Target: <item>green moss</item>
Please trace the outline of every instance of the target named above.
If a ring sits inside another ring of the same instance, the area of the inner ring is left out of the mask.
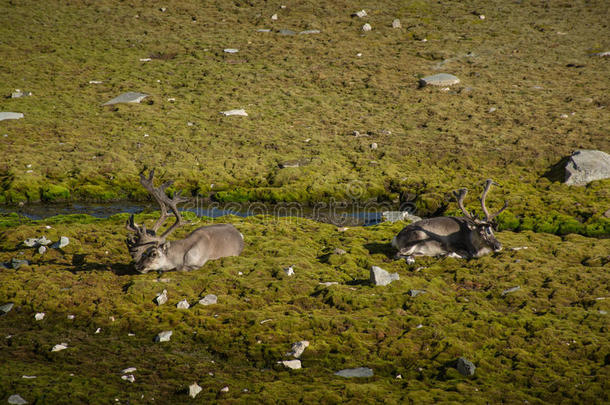
[[[118,198],[117,193],[111,190],[104,186],[87,184],[79,187],[76,192],[76,195],[79,197],[87,200],[104,201],[114,200]]]
[[[66,200],[70,198],[70,193],[69,189],[63,186],[59,185],[48,185],[41,188],[40,193],[40,198],[42,201],[49,202]]]

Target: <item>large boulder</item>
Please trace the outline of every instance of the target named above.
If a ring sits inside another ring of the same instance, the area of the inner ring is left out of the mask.
[[[602,151],[594,150],[578,150],[571,155],[566,164],[565,169],[565,184],[572,185],[585,185],[592,181],[610,178],[610,155]]]

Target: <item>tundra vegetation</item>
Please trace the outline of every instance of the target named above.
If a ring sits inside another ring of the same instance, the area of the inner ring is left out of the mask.
[[[480,189],[479,179],[492,178],[503,186],[487,202],[495,208],[509,194],[509,208],[498,217],[502,250],[474,260],[418,258],[417,266],[394,260],[390,241],[406,223],[388,223],[338,232],[334,226],[303,219],[263,217],[227,218],[246,237],[243,255],[213,261],[190,273],[133,274],[125,241],[127,214],[100,220],[82,214],[30,221],[13,214],[0,217],[0,262],[28,259],[19,269],[0,269],[0,304],[14,302],[12,310],[0,318],[0,401],[18,393],[30,402],[51,403],[155,403],[186,402],[188,386],[195,382],[203,389],[193,402],[343,402],[602,403],[610,401],[610,344],[608,340],[610,221],[604,214],[610,207],[610,180],[600,180],[581,188],[561,184],[560,159],[578,148],[610,151],[608,132],[608,59],[594,55],[609,50],[606,1],[477,1],[274,2],[238,1],[195,2],[170,0],[156,6],[140,1],[46,1],[10,0],[0,6],[0,94],[9,95],[18,88],[32,96],[0,99],[0,110],[24,113],[22,119],[0,121],[0,202],[8,204],[63,201],[145,199],[148,195],[136,180],[143,167],[162,167],[159,180],[176,179],[175,188],[220,201],[311,202],[348,199],[413,202],[421,216],[461,214],[450,193],[457,188]],[[40,255],[21,241],[44,235],[53,241],[68,235],[71,244]],[[420,77],[449,72],[462,80],[445,91],[431,86],[417,88]],[[277,363],[301,339],[311,342],[301,356],[302,370],[291,370]],[[367,282],[373,264],[401,277],[383,288]],[[101,105],[128,90],[151,95],[138,104]],[[372,368],[374,376],[348,380],[333,374],[340,369]],[[477,365],[474,376],[459,375],[454,363],[462,356]],[[176,239],[212,220],[188,216],[193,223],[175,231]],[[150,226],[159,216],[145,212],[134,219]],[[217,305],[194,304],[209,293],[219,296]],[[170,342],[153,343],[157,333],[172,330]],[[221,111],[244,108],[249,116],[222,116]],[[136,367],[134,383],[120,378],[127,367]],[[160,307],[152,300],[165,289],[169,301]],[[184,298],[192,305],[188,310],[175,307]],[[68,343],[67,350],[50,352],[59,343]],[[368,17],[350,16],[364,7]],[[281,35],[281,29],[293,30],[298,35]],[[408,290],[427,291],[412,297]],[[282,270],[292,265],[293,277]],[[466,199],[467,209],[479,205]],[[391,28],[396,17],[402,28]]]

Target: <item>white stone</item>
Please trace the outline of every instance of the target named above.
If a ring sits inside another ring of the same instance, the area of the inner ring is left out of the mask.
[[[199,304],[207,306],[208,305],[212,305],[217,303],[217,301],[218,297],[216,295],[212,294],[209,294],[199,301]]]
[[[167,294],[167,290],[165,289],[161,292],[163,293],[158,294],[156,298],[155,297],[155,302],[156,302],[158,306],[162,305],[166,303],[168,299]]]
[[[602,151],[596,150],[578,150],[571,155],[565,167],[565,184],[570,185],[583,186],[593,181],[610,178],[610,155]]]
[[[220,390],[220,391],[224,393],[229,392],[229,388],[230,387],[226,386],[224,387]]]
[[[45,316],[45,313],[36,313],[35,316],[35,320],[38,321],[43,320]]]
[[[399,19],[394,19],[392,23],[392,26],[394,29],[401,28],[401,23]]]
[[[56,345],[50,350],[53,352],[61,351],[67,349],[68,345],[67,343],[61,343]]]
[[[340,283],[336,282],[321,282],[318,284],[328,287],[333,285],[337,285]]]
[[[8,399],[8,403],[10,404],[17,405],[23,405],[28,403],[27,401],[22,398],[19,394],[13,394],[15,395],[11,395]]]
[[[25,379],[35,379],[38,377],[36,376],[23,375],[22,378]]]
[[[65,236],[61,236],[58,247],[59,248],[61,249],[69,244],[69,238]]]
[[[122,374],[130,374],[136,371],[137,369],[134,367],[131,367],[127,368],[121,371]]]
[[[234,110],[229,110],[221,112],[223,115],[228,116],[248,116],[247,112],[243,109],[232,109]]]
[[[600,57],[610,57],[610,51],[607,51],[603,52],[596,53],[593,55]]]
[[[362,18],[366,17],[367,15],[366,11],[364,9],[359,11],[355,13],[354,13],[357,17]]]
[[[142,62],[148,62],[152,60],[151,58],[140,58],[139,61]]]
[[[297,359],[295,360],[289,360],[279,361],[278,364],[282,364],[286,367],[292,369],[301,369],[301,361]]]
[[[202,388],[195,382],[189,386],[189,396],[193,398],[195,398],[202,390]]]
[[[40,246],[38,249],[38,253],[42,255],[45,253],[46,253],[47,249],[46,246]]]
[[[91,80],[90,79],[89,84],[101,84],[104,82],[97,80]]]
[[[365,23],[362,27],[362,31],[367,32],[372,30],[372,28],[370,24],[369,23]]]
[[[160,332],[155,338],[155,342],[159,343],[160,342],[164,342],[169,341],[173,333],[173,331],[162,331],[164,332]]]
[[[317,34],[318,34],[321,32],[318,30],[307,30],[299,32],[299,35]]]
[[[187,300],[185,299],[184,299],[177,303],[177,308],[182,309],[189,309],[190,306]]]
[[[291,351],[285,354],[288,356],[292,356],[296,358],[299,358],[304,351],[309,345],[309,341],[303,340],[305,341],[301,341],[293,343],[291,347]]]
[[[340,232],[344,232],[348,230],[350,228],[346,227],[341,227],[337,228],[337,231]]]
[[[271,17],[272,20],[276,20],[278,19],[278,15],[277,14],[273,14]]]
[[[71,314],[69,314],[68,316],[67,314],[67,319],[72,320],[76,317],[75,316]]]
[[[101,332],[101,328],[97,328],[95,332],[95,334],[99,334]]]
[[[486,19],[485,18],[485,15],[481,15],[478,17],[482,20]]]
[[[399,276],[398,273],[390,273],[383,269],[377,266],[372,266],[370,273],[370,282],[378,286],[385,286],[396,280],[399,280]]]
[[[295,274],[294,271],[293,266],[291,266],[289,267],[284,269],[285,274],[288,276],[293,276]]]
[[[444,73],[440,73],[434,75],[425,77],[420,79],[419,83],[422,87],[427,85],[440,86],[448,86],[460,83],[460,79],[453,75]]]
[[[4,315],[8,313],[13,308],[14,304],[15,303],[10,302],[2,305],[0,305],[0,315]]]
[[[408,221],[415,222],[421,220],[422,218],[411,214],[409,211],[383,211],[382,214],[382,219],[387,222]]]
[[[121,378],[124,380],[128,381],[132,383],[135,382],[135,377],[131,374],[127,374],[129,375],[123,375]]]
[[[271,321],[273,321],[273,319],[267,319],[260,321],[260,323],[261,325]]]
[[[126,92],[110,100],[103,104],[103,106],[112,105],[120,103],[139,103],[145,98],[149,96],[145,93],[133,92]]]
[[[225,48],[224,51],[226,53],[238,53],[239,51],[238,49],[232,48]]]
[[[19,119],[24,118],[24,114],[23,113],[9,112],[0,112],[0,121],[4,120],[13,119]]]
[[[370,148],[374,150],[376,150],[378,148],[378,144],[374,142],[372,144],[371,142]]]

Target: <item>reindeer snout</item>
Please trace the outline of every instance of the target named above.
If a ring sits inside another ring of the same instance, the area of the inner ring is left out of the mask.
[[[498,242],[493,246],[493,250],[496,252],[500,252],[502,249],[503,248],[501,243],[499,242]]]

